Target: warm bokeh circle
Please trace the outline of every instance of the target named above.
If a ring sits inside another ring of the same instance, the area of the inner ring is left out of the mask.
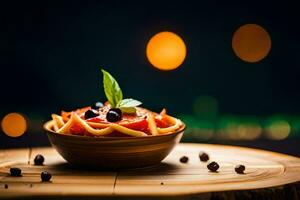
[[[155,67],[161,70],[172,70],[178,68],[183,62],[186,56],[186,46],[184,42],[181,37],[180,38],[177,34],[170,32],[160,32],[152,37],[148,43],[147,45],[146,52],[147,57],[150,63]]]
[[[27,122],[24,116],[18,113],[8,113],[2,120],[1,125],[3,132],[7,135],[11,137],[18,137],[24,134],[27,129]]]
[[[235,53],[238,57],[244,61],[249,62],[257,62],[261,60],[267,56],[271,49],[271,38],[267,31],[262,27],[256,24],[247,24],[238,28],[234,34],[232,40],[232,47]]]

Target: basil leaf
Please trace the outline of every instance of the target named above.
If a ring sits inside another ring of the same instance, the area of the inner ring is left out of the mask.
[[[121,103],[118,103],[117,107],[134,107],[138,106],[142,104],[142,102],[140,102],[140,101],[129,98],[130,99],[124,99],[119,102]]]
[[[116,107],[119,102],[123,99],[123,95],[121,89],[118,84],[116,80],[114,79],[112,75],[111,75],[106,71],[102,69],[103,77],[103,85],[105,94],[108,100],[111,105],[112,108]]]
[[[134,107],[120,107],[120,109],[122,112],[123,113],[132,114],[136,113],[136,108]]]

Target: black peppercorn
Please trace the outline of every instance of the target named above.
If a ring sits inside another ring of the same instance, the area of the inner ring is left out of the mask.
[[[20,168],[10,168],[10,172],[11,176],[16,176],[14,177],[21,176],[22,171],[21,170]]]
[[[243,174],[245,170],[245,166],[243,165],[237,165],[235,168],[236,173],[241,174]]]
[[[37,154],[34,159],[34,164],[37,165],[43,165],[44,162],[44,158],[41,154]]]
[[[219,169],[219,167],[218,163],[214,162],[212,162],[208,164],[207,167],[210,171],[215,172]]]
[[[4,187],[6,189],[8,189],[8,184],[5,184]]]
[[[189,159],[187,156],[184,156],[180,158],[180,162],[183,163],[187,163]]]
[[[208,154],[204,152],[200,152],[199,155],[199,159],[204,162],[208,161],[209,159],[209,155]]]
[[[42,172],[41,173],[41,179],[43,182],[47,182],[50,181],[50,180],[52,177],[51,173],[47,172],[48,171],[44,171]]]

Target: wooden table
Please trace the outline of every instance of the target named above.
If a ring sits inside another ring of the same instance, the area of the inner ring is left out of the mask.
[[[300,198],[299,184],[300,178],[300,159],[292,156],[261,150],[231,146],[200,144],[180,144],[174,150],[163,162],[158,165],[145,168],[120,171],[95,171],[75,169],[68,165],[53,148],[36,148],[0,150],[0,198],[39,198],[43,197],[54,198],[78,198],[85,196],[91,198],[107,198],[138,199],[142,197],[149,199],[153,198],[166,199],[216,199],[247,199],[268,196],[268,199],[295,198]],[[219,173],[209,172],[206,167],[207,163],[200,161],[198,156],[200,151],[206,151],[210,156],[210,161],[217,161],[220,165]],[[40,172],[45,170],[53,173],[52,182],[42,183],[40,179]],[[23,177],[11,177],[8,172],[11,166],[22,168]],[[33,160],[36,154],[42,154],[45,158],[45,166],[33,166]],[[238,164],[244,164],[246,168],[245,174],[235,174],[234,167]],[[185,155],[189,157],[188,164],[180,163],[179,158]]]

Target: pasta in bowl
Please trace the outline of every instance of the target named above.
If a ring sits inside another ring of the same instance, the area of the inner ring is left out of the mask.
[[[180,140],[183,134],[185,127],[184,123],[180,120],[167,114],[166,109],[163,109],[160,114],[141,107],[141,102],[131,98],[123,99],[123,94],[116,80],[107,72],[103,70],[103,80],[105,93],[108,100],[104,105],[99,102],[92,106],[82,108],[69,112],[63,111],[59,114],[52,114],[52,120],[48,121],[44,126],[50,141],[52,145],[70,164],[87,168],[107,169],[115,169],[141,167],[151,165],[158,163],[166,157]]]
[[[155,136],[165,134],[171,134],[182,127],[183,123],[179,120],[166,114],[165,108],[161,113],[155,113],[150,111],[143,108],[137,107],[135,114],[123,114],[122,119],[116,122],[110,122],[104,117],[107,116],[110,109],[110,105],[101,107],[97,110],[92,109],[88,107],[78,110],[74,112],[65,112],[63,111],[61,116],[52,113],[52,122],[48,124],[48,128],[60,134],[66,134],[86,136],[101,137],[99,136],[108,137],[136,137]],[[97,113],[95,117],[91,118],[87,118],[85,114],[86,112],[90,112]]]

